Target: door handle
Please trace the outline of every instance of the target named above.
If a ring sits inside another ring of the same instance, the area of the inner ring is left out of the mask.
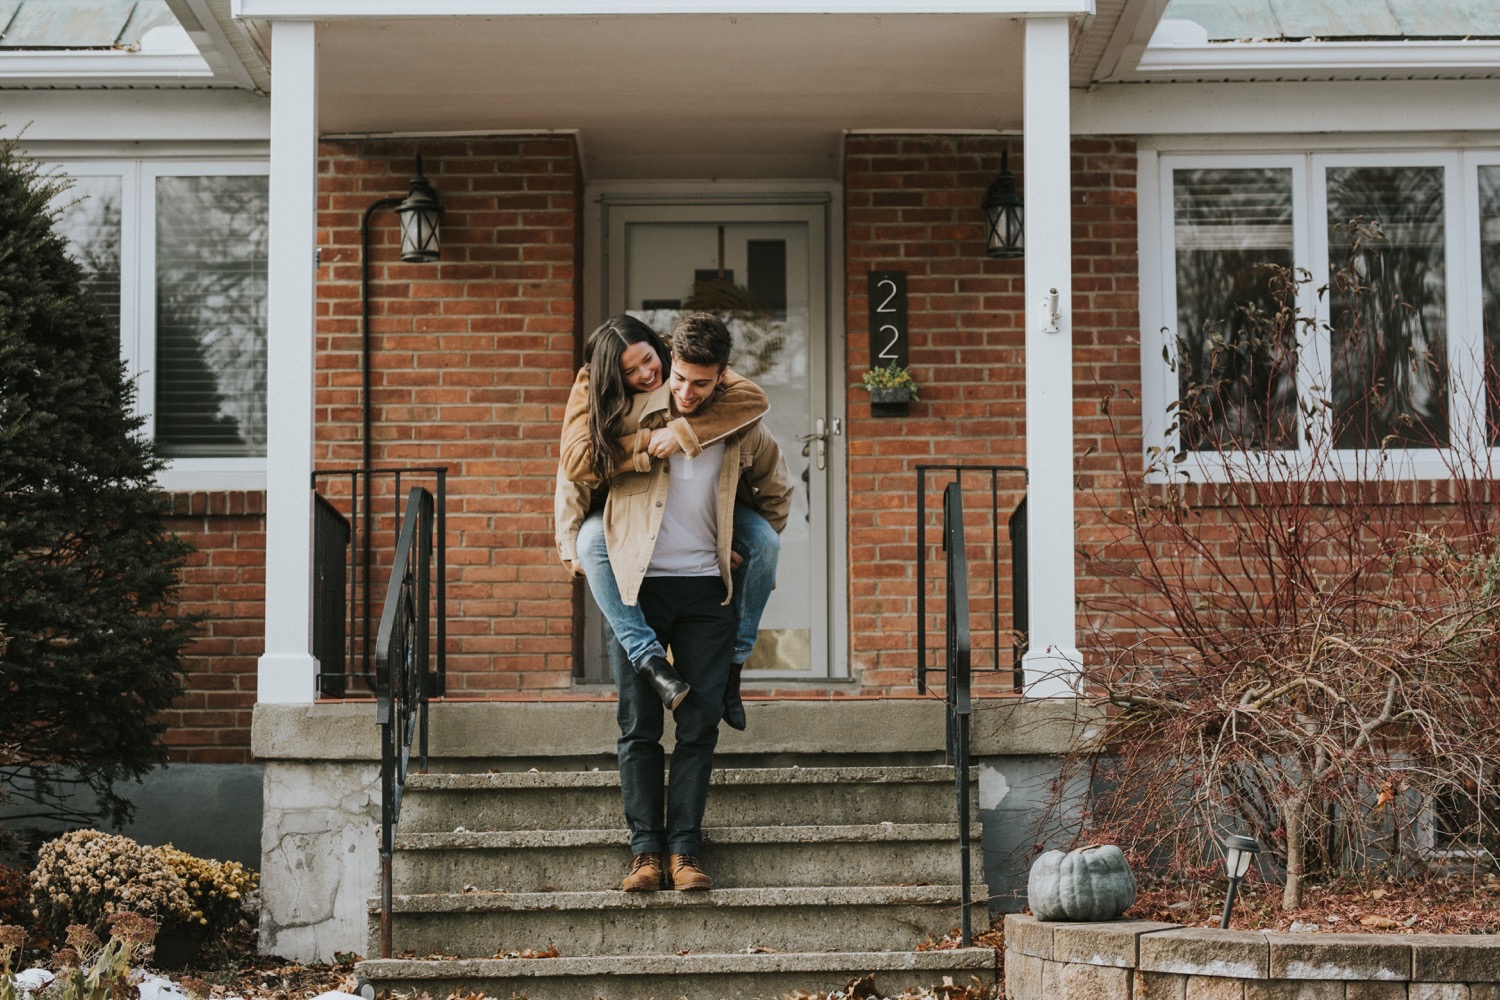
[[[815,420],[815,429],[813,433],[799,436],[798,440],[803,442],[802,454],[809,457],[814,442],[816,442],[816,453],[815,460],[817,469],[821,471],[826,469],[826,459],[827,441],[829,433],[825,419],[820,417]]]

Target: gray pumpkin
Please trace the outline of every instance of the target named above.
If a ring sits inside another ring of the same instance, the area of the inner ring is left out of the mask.
[[[1028,902],[1034,916],[1040,920],[1102,921],[1115,919],[1135,901],[1136,882],[1120,849],[1113,845],[1083,847],[1070,852],[1050,851],[1040,856],[1031,867],[1028,882]]]

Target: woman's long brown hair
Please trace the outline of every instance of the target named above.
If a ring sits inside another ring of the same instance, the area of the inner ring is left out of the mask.
[[[589,385],[588,429],[591,447],[591,466],[597,480],[604,483],[623,457],[624,451],[618,440],[620,423],[630,409],[632,392],[624,379],[621,368],[621,356],[630,345],[647,342],[660,358],[664,379],[670,369],[670,352],[661,337],[645,323],[631,316],[622,314],[608,319],[590,335],[585,343],[585,355],[588,359]]]

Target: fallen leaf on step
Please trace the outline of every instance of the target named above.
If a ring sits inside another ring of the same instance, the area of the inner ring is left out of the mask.
[[[1360,925],[1368,928],[1383,929],[1394,929],[1401,926],[1398,921],[1389,917],[1381,915],[1367,915],[1359,919]]]

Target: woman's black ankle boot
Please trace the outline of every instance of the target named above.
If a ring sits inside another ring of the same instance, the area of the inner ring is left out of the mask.
[[[690,691],[690,687],[667,661],[664,657],[653,655],[636,666],[637,672],[651,684],[668,710],[675,710]]]

